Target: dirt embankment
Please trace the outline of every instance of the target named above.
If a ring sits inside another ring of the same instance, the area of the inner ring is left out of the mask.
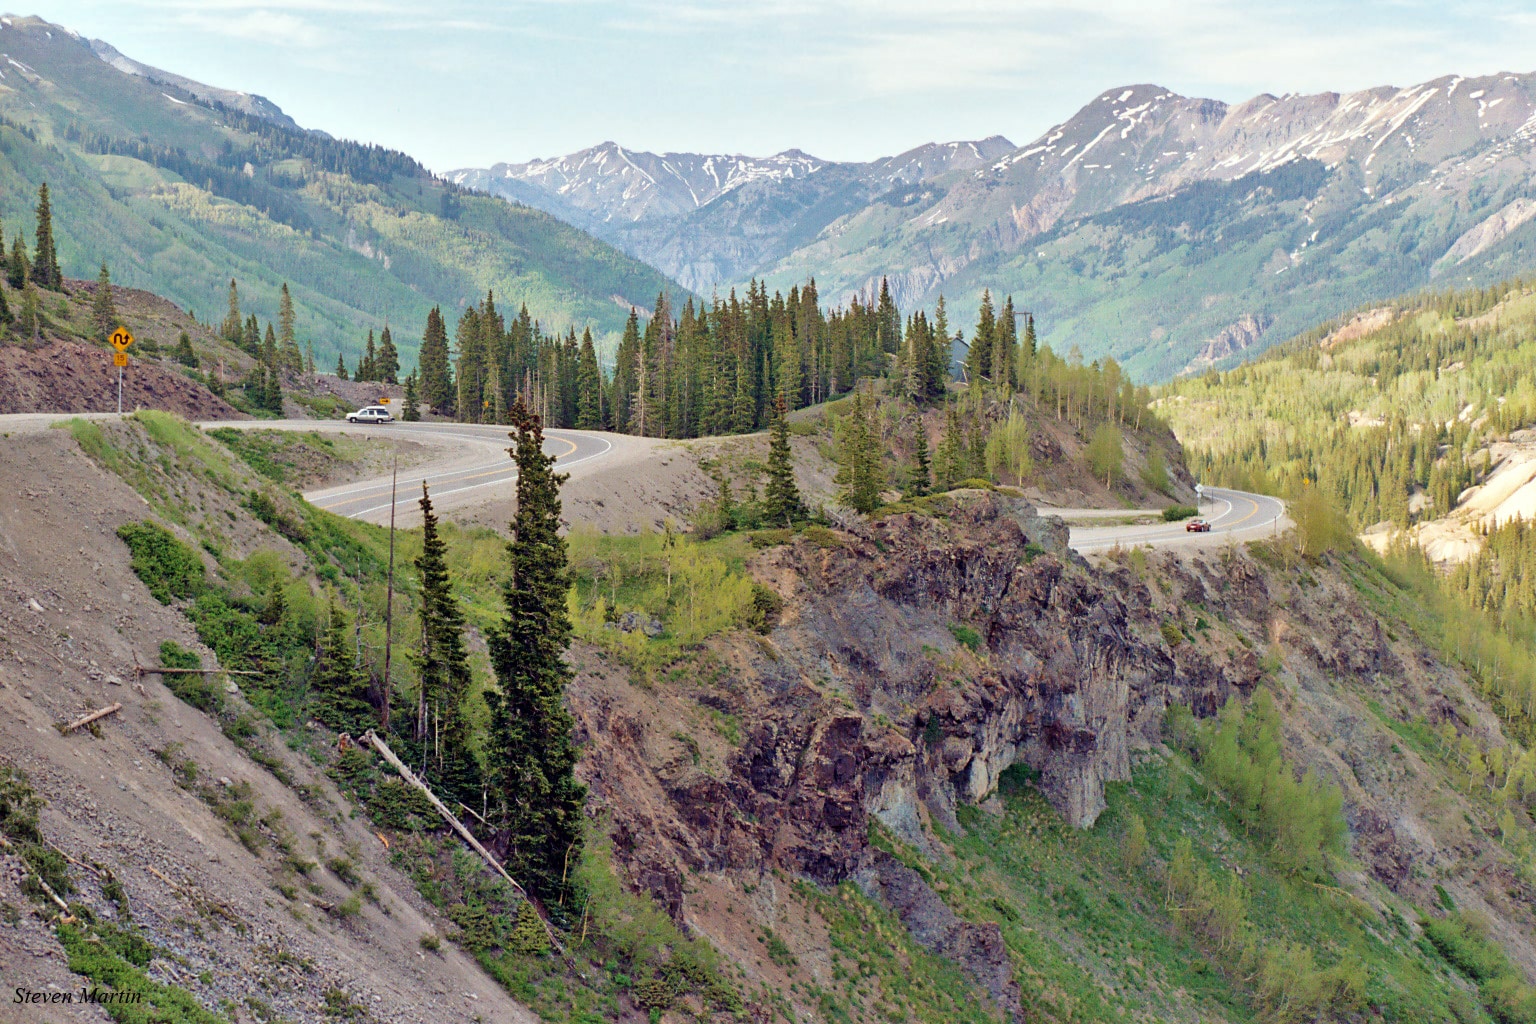
[[[327,991],[376,1022],[531,1022],[534,1018],[452,943],[428,950],[419,940],[453,927],[424,904],[377,837],[349,816],[347,803],[310,758],[261,733],[251,738],[291,779],[291,787],[251,759],[210,717],[180,702],[156,675],[135,679],[134,664],[158,665],[160,642],[171,639],[213,661],[179,611],[156,603],[133,572],[116,528],[151,514],[140,495],[87,459],[64,430],[17,434],[0,447],[0,764],[21,768],[48,803],[41,818],[44,835],[73,858],[106,866],[123,885],[134,922],[175,956],[155,960],[152,977],[185,988],[210,1008],[228,999],[238,1020],[326,1021]],[[0,919],[0,969],[8,1003],[14,985],[41,991],[78,991],[83,979],[69,970],[56,937],[24,911],[14,925]],[[233,496],[198,481],[181,481],[177,494],[229,523],[231,549],[273,548],[297,563],[297,552],[246,515]],[[227,793],[248,791],[259,836],[242,841],[202,794],[210,784]],[[93,735],[85,729],[63,737],[52,726],[114,701],[124,706]],[[77,899],[108,920],[117,912],[90,871],[76,868]],[[345,856],[355,876],[372,884],[375,899],[338,913],[355,885],[322,864]],[[34,905],[18,891],[19,864],[0,856],[0,903],[21,909]],[[100,1007],[27,1010],[26,1021],[107,1021]],[[195,762],[203,787],[181,785],[167,761]],[[285,894],[284,857],[310,865]],[[251,999],[271,1007],[275,1016],[253,1016]],[[266,837],[269,831],[290,845],[288,854]],[[120,439],[133,428],[105,427]]]
[[[111,351],[79,342],[58,340],[32,349],[12,344],[0,345],[0,413],[54,412],[69,413],[116,411],[118,378]],[[131,357],[123,376],[123,410],[144,408],[170,411],[195,420],[240,418],[242,414],[200,384],[153,361]]]

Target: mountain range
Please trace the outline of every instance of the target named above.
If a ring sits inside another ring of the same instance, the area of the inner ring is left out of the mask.
[[[492,292],[504,306],[525,304],[546,329],[589,326],[616,341],[632,304],[649,308],[658,292],[679,288],[654,269],[544,212],[456,188],[404,154],[303,129],[264,97],[212,87],[134,61],[112,47],[36,18],[0,18],[0,218],[8,235],[32,234],[38,185],[50,184],[58,253],[66,276],[94,278],[105,261],[115,283],[154,291],[214,322],[223,318],[229,280],[238,278],[243,311],[276,321],[282,283],[291,286],[300,338],[312,341],[322,369],[361,350],[366,331],[389,323],[409,367],[430,307],[442,304],[451,327],[461,309]]]
[[[1477,78],[1447,77],[1401,89],[1258,97],[1233,105],[1145,84],[1110,89],[1023,147],[1002,138],[929,145],[870,163],[829,163],[793,150],[767,158],[630,151],[610,142],[563,158],[449,172],[450,180],[536,206],[608,240],[702,294],[756,277],[781,288],[814,275],[822,295],[836,299],[870,292],[884,276],[905,308],[949,295],[952,309],[974,310],[982,289],[1008,293],[1035,315],[1044,339],[1064,351],[1075,345],[1089,358],[1113,354],[1141,379],[1157,379],[1229,362],[1356,305],[1415,289],[1498,279],[1536,267],[1536,205],[1530,188],[1536,160],[1536,75],[1499,74]]]

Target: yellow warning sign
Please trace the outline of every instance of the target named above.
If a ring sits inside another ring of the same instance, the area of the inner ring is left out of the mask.
[[[115,352],[113,358],[113,365],[119,367],[125,367],[128,363],[128,357],[126,352]]]
[[[119,353],[124,353],[134,343],[134,338],[130,331],[125,327],[119,326],[112,334],[109,339],[110,343],[116,348]]]

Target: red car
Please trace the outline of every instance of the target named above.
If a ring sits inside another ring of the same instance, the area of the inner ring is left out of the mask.
[[[1211,522],[1201,519],[1192,519],[1186,525],[1186,532],[1204,533],[1211,531]]]

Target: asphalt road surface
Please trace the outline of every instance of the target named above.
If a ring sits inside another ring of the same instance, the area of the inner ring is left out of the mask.
[[[1283,501],[1272,497],[1227,489],[1206,487],[1201,517],[1212,524],[1208,533],[1191,533],[1186,530],[1186,522],[1148,525],[1071,527],[1069,545],[1083,554],[1105,551],[1117,546],[1128,547],[1147,545],[1159,548],[1201,547],[1269,538],[1290,528]],[[1078,510],[1041,510],[1045,513],[1073,517]],[[1130,514],[1123,511],[1095,510],[1101,516]]]
[[[511,444],[506,426],[432,423],[349,424],[342,421],[289,421],[226,421],[201,425],[205,428],[228,426],[256,429],[331,430],[405,440],[430,445],[440,453],[426,462],[400,471],[395,503],[397,513],[414,512],[423,480],[429,485],[435,506],[463,505],[474,499],[512,493],[518,475],[507,450]],[[339,515],[382,524],[390,520],[391,476],[383,476],[309,491],[303,495],[310,503]],[[614,455],[618,438],[598,432],[545,429],[545,451],[557,458],[556,470],[566,473],[579,466],[606,461]]]

